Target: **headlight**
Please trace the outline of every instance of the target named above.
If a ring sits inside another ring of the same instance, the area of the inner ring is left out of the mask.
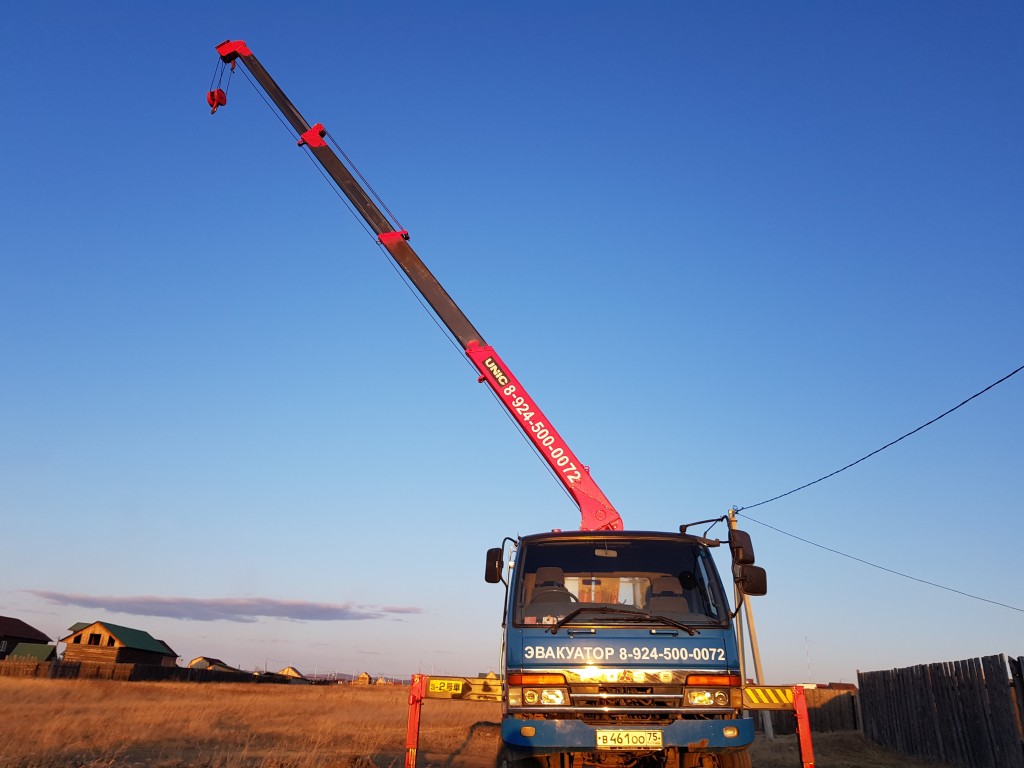
[[[565,692],[561,689],[546,689],[541,691],[541,702],[543,705],[558,706],[563,706],[566,702]]]
[[[727,706],[729,703],[729,695],[727,691],[721,690],[710,690],[688,689],[686,693],[687,701],[690,706]]]
[[[566,704],[568,699],[567,690],[558,688],[545,689],[529,688],[508,688],[508,703],[510,707],[533,706],[562,706]]]
[[[548,673],[515,673],[509,675],[508,680],[509,686],[507,690],[508,700],[508,705],[513,708],[525,706],[563,706],[569,701],[568,690],[564,687],[566,683],[564,674]]]

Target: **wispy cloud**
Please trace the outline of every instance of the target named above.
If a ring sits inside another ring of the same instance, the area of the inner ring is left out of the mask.
[[[191,598],[187,597],[90,595],[39,590],[28,590],[30,594],[59,605],[69,605],[140,616],[155,616],[202,621],[217,621],[254,622],[260,617],[268,617],[304,621],[353,621],[379,619],[394,615],[418,614],[422,612],[420,608],[408,606],[372,606],[347,603],[327,603],[254,597],[240,598]]]

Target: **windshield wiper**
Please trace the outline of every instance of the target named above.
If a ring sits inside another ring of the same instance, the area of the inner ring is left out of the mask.
[[[553,635],[561,628],[582,613],[594,613],[617,614],[632,617],[647,622],[657,622],[672,626],[687,632],[691,636],[699,634],[699,630],[667,617],[660,615],[650,615],[637,609],[617,608],[602,606],[595,607],[581,607],[571,612],[548,629]]]
[[[650,620],[656,620],[685,631],[691,636],[701,633],[697,629],[662,615],[651,615]]]

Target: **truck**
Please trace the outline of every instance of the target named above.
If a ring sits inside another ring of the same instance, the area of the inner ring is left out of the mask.
[[[747,749],[754,738],[754,726],[743,707],[744,670],[736,619],[742,599],[766,593],[766,572],[755,564],[750,538],[730,517],[727,543],[731,558],[734,610],[710,551],[724,542],[688,531],[698,523],[681,524],[677,532],[626,531],[621,517],[580,460],[492,346],[488,344],[410,245],[410,237],[341,152],[321,123],[308,123],[243,40],[227,40],[215,47],[219,58],[207,100],[213,114],[228,103],[227,87],[238,63],[294,132],[299,146],[307,149],[451,335],[580,510],[580,529],[509,537],[486,552],[485,581],[505,586],[502,651],[503,696],[499,768],[579,768],[586,766],[687,768],[691,766],[741,768],[751,765]],[[697,522],[714,524],[726,517]]]

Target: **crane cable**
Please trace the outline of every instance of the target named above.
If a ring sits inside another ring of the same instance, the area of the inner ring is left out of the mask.
[[[308,146],[302,144],[306,156],[364,231],[375,240],[385,259],[434,324],[457,352],[459,356],[472,372],[478,372],[471,362],[466,356],[461,346],[411,282],[408,277],[394,261],[386,249],[368,226],[365,220],[354,208],[349,200],[333,181],[309,150]],[[387,214],[397,225],[396,229],[402,229],[397,218],[330,134],[328,138],[347,163]],[[290,137],[295,138],[295,134],[291,127],[267,97],[262,89],[258,88],[246,70],[242,68],[242,74],[282,125]],[[555,481],[557,485],[570,500],[576,503],[572,496],[560,481],[555,473],[526,435],[517,429],[520,436],[531,449],[537,459]],[[512,424],[519,426],[503,406],[500,410]],[[501,401],[491,389],[486,388],[499,405],[503,405]]]
[[[394,261],[363,217],[356,211],[351,202],[313,155],[306,144],[302,144],[305,155],[333,192],[367,235],[373,238],[388,263],[450,344],[461,354],[461,347],[411,283],[405,274]],[[402,228],[398,220],[347,155],[332,137],[328,134],[330,141],[344,157],[349,166],[362,181],[399,229]],[[242,68],[243,75],[292,139],[296,139],[296,134],[274,105],[267,97],[263,90],[257,86],[246,70]],[[465,361],[472,369],[472,362]]]

